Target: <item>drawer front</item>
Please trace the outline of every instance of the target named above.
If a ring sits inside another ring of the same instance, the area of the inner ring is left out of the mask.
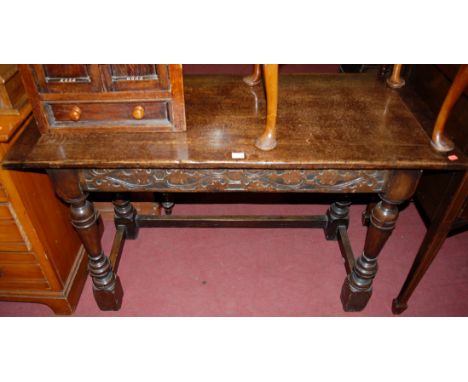
[[[85,128],[89,127],[94,128],[98,127],[107,128],[111,127],[114,129],[119,127],[132,128],[146,127],[153,128],[158,128],[162,131],[173,131],[171,105],[170,101],[162,100],[164,101],[118,102],[91,102],[61,103],[45,104],[46,112],[49,119],[49,123],[52,128]]]
[[[37,264],[13,263],[0,263],[0,289],[9,289],[13,288],[24,289],[48,289],[49,285],[39,265]]]
[[[21,226],[17,220],[13,215],[8,203],[2,203],[0,206],[0,252],[5,251],[5,252],[16,251],[22,252],[30,250],[26,237],[22,231]]]
[[[33,252],[0,252],[0,265],[4,263],[36,263],[37,261],[35,256]]]
[[[6,191],[1,182],[0,180],[0,203],[5,202],[8,200],[7,197]]]
[[[153,90],[157,89],[162,90],[170,90],[170,83],[168,67],[164,64],[113,64],[111,65],[101,65],[101,71],[105,80],[106,87],[108,91],[128,91],[149,90]]]

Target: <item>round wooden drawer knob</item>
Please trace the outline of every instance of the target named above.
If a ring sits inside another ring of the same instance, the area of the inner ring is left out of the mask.
[[[81,109],[77,106],[73,106],[69,114],[70,119],[73,121],[79,121],[81,117]]]
[[[144,118],[144,108],[141,106],[135,106],[132,113],[133,118],[137,120],[140,120]]]

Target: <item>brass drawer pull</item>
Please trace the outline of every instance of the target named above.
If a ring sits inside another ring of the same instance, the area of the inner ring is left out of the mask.
[[[69,114],[70,119],[75,122],[80,120],[82,111],[81,110],[78,106],[73,106]]]
[[[144,118],[144,109],[143,107],[138,105],[139,106],[135,106],[132,112],[133,119],[140,120]]]

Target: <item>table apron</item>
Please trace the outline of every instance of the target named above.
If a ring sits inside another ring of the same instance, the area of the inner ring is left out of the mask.
[[[144,191],[157,192],[303,192],[326,193],[378,193],[384,190],[392,170],[348,170],[326,169],[311,170],[257,169],[79,169],[79,180],[83,191],[102,192],[140,192]]]

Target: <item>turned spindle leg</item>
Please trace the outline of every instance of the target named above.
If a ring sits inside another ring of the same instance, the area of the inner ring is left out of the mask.
[[[172,195],[169,193],[163,193],[162,196],[162,200],[161,204],[164,209],[166,215],[172,215],[172,210],[175,204]]]
[[[87,194],[81,190],[77,173],[73,170],[50,170],[49,175],[53,182],[57,193],[64,201],[70,204],[70,209],[71,221],[77,232],[88,254],[88,268],[93,284],[93,294],[98,305],[101,310],[119,310],[121,306],[123,294],[123,290],[119,278],[113,272],[109,259],[104,254],[101,245],[101,228],[102,222],[98,213],[91,202],[87,200]]]
[[[361,217],[361,222],[363,226],[368,226],[370,222],[370,218],[372,211],[376,204],[375,202],[370,202],[366,207],[366,209],[362,212]]]
[[[372,283],[377,271],[377,258],[380,252],[395,226],[398,215],[398,205],[402,203],[413,195],[420,177],[420,171],[395,171],[388,183],[386,191],[381,194],[381,201],[373,208],[370,218],[370,223],[368,228],[363,252],[356,261],[352,270],[345,280],[341,293],[341,300],[345,311],[361,311],[367,305],[372,293]]]
[[[136,223],[136,219],[137,213],[133,206],[124,194],[118,193],[115,198],[113,202],[114,208],[114,217],[116,228],[123,227],[125,232],[125,237],[128,239],[136,239],[138,235],[138,227]]]
[[[393,300],[392,307],[393,314],[399,314],[407,309],[409,299],[423,277],[439,251],[452,227],[453,223],[457,217],[459,215],[468,194],[468,172],[464,172],[461,181],[458,174],[453,176],[452,182],[449,186],[451,191],[453,190],[453,182],[458,183],[454,192],[446,192],[446,194],[437,211],[419,249],[410,271],[397,298]]]
[[[345,201],[338,201],[333,203],[327,211],[326,215],[328,220],[326,227],[324,229],[325,235],[327,240],[337,240],[338,228],[342,226],[348,227],[349,223],[349,207],[351,204],[351,202]]]
[[[451,140],[444,135],[445,126],[450,113],[453,107],[465,89],[468,85],[468,65],[461,65],[461,66],[452,84],[439,112],[433,131],[431,144],[437,151],[446,152],[453,150],[455,146]]]
[[[253,70],[252,74],[249,75],[243,78],[243,81],[250,86],[254,86],[260,83],[262,78],[261,68],[261,64],[255,64]]]
[[[394,88],[394,89],[403,87],[405,84],[405,80],[401,78],[400,74],[402,68],[402,64],[394,64],[391,76],[387,80],[387,85],[392,88]]]
[[[263,133],[256,141],[256,147],[262,150],[266,151],[274,149],[277,143],[276,138],[276,125],[278,101],[278,64],[264,64],[263,67],[264,72],[267,103],[267,111],[266,126]]]

